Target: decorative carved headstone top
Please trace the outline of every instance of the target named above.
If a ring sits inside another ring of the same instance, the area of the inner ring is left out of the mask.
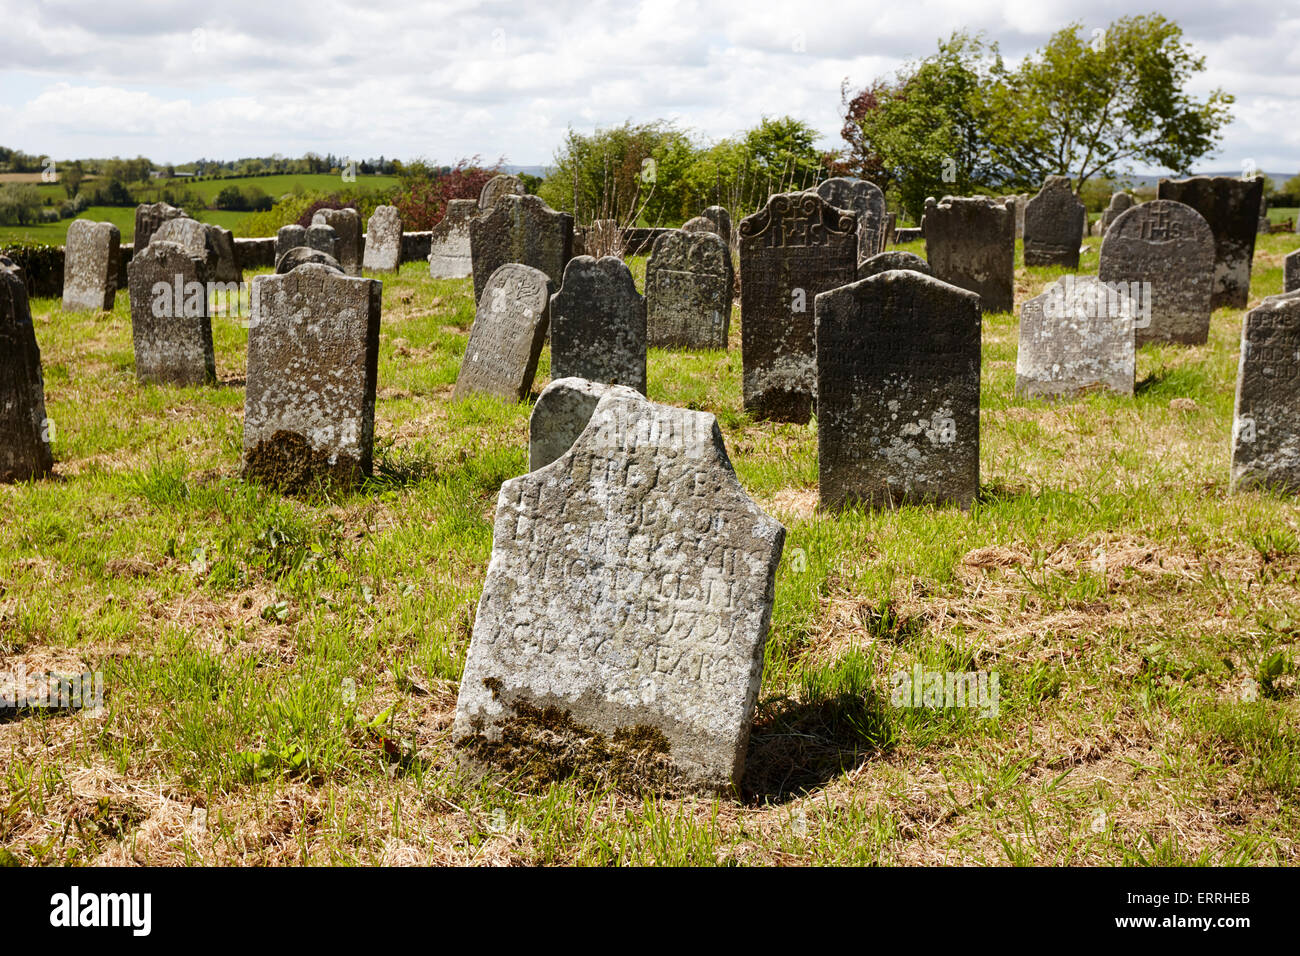
[[[502,484],[498,500],[493,550],[460,687],[453,738],[470,762],[517,772],[525,785],[540,786],[565,777],[614,779],[625,786],[656,792],[693,788],[727,791],[740,781],[757,696],[784,529],[752,501],[736,479],[714,416],[649,402],[627,388],[606,391],[576,443],[555,462]]]
[[[865,259],[884,251],[889,237],[887,210],[883,193],[876,185],[868,181],[844,177],[835,177],[822,182],[814,191],[833,206],[853,212],[857,218],[859,244],[858,251],[859,260]]]

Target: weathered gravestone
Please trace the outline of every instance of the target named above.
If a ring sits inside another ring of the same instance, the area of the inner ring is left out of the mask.
[[[734,283],[734,272],[727,243],[711,230],[695,233],[669,232],[656,239],[646,266],[646,302],[649,346],[664,348],[726,349],[728,340]]]
[[[1042,188],[1026,205],[1025,211],[1023,245],[1024,262],[1026,266],[1060,266],[1078,270],[1080,244],[1086,229],[1086,209],[1073,193],[1069,176],[1049,176]]]
[[[856,217],[858,233],[858,259],[862,260],[885,250],[888,236],[888,217],[883,193],[878,187],[868,181],[843,177],[835,177],[822,182],[813,191],[835,207],[853,212]]]
[[[342,273],[342,267],[332,255],[307,246],[290,248],[280,259],[276,264],[275,274],[280,275],[290,273],[299,266],[311,263],[320,264]]]
[[[513,175],[499,174],[488,181],[481,190],[478,205],[479,210],[485,212],[493,208],[500,197],[508,195],[515,195],[522,196],[527,194],[526,188],[521,180]]]
[[[330,266],[308,262],[283,275],[255,277],[254,313],[249,332],[243,450],[245,475],[289,492],[309,488],[319,481],[334,481],[346,486],[371,473],[382,285],[378,280],[346,276]]]
[[[1247,304],[1258,214],[1263,188],[1262,176],[1246,180],[1234,177],[1193,177],[1179,180],[1161,179],[1158,185],[1158,199],[1180,202],[1194,208],[1208,223],[1214,237],[1215,255],[1213,278],[1212,307],[1245,308]]]
[[[307,229],[297,224],[291,224],[279,228],[276,238],[275,257],[275,262],[277,266],[286,253],[291,249],[309,246],[308,240]]]
[[[733,241],[732,228],[732,221],[727,209],[719,205],[714,205],[704,209],[700,216],[713,222],[715,227],[714,231],[727,242],[730,247]]]
[[[491,276],[480,299],[453,394],[453,400],[460,400],[472,394],[489,394],[515,401],[522,400],[531,389],[539,357],[546,338],[549,320],[550,296],[549,279],[538,269],[515,263],[506,263]]]
[[[1135,304],[1120,286],[1107,286],[1094,277],[1067,275],[1022,305],[1016,368],[1016,393],[1033,398],[1069,397],[1103,388],[1122,395],[1133,395],[1135,367]]]
[[[320,209],[313,216],[313,224],[323,224],[333,228],[337,237],[336,250],[333,254],[347,275],[357,276],[361,274],[364,244],[360,214],[353,208]]]
[[[713,221],[702,216],[698,216],[684,222],[680,231],[687,233],[707,233],[716,234],[716,227]]]
[[[1167,200],[1157,200],[1131,207],[1112,223],[1102,242],[1098,278],[1105,283],[1126,287],[1138,310],[1135,342],[1139,347],[1149,342],[1205,344],[1209,332],[1214,264],[1214,240],[1208,224],[1192,207]]]
[[[204,260],[206,274],[211,282],[242,282],[242,272],[235,261],[233,237],[229,231],[188,218],[175,218],[164,223],[156,230],[152,241],[165,241],[180,245],[189,256]]]
[[[1133,196],[1125,192],[1113,193],[1106,209],[1103,213],[1100,226],[1100,235],[1104,236],[1113,222],[1124,212],[1131,208],[1135,203]]]
[[[1300,250],[1296,250],[1285,257],[1284,262],[1284,292],[1300,290]]]
[[[550,465],[504,483],[499,493],[492,554],[460,687],[452,738],[472,765],[501,767],[532,788],[563,778],[612,780],[625,787],[664,793],[693,787],[728,792],[742,780],[785,529],[750,500],[734,474],[714,416],[650,402],[626,388],[606,392],[574,446]]]
[[[314,222],[306,231],[306,247],[328,255],[337,261],[339,252],[338,232],[331,226],[323,223]]]
[[[70,224],[65,242],[64,280],[62,306],[65,311],[82,310],[109,311],[113,308],[119,271],[120,233],[117,227],[110,223],[77,219]]]
[[[1300,492],[1300,291],[1269,297],[1248,313],[1243,323],[1234,419],[1231,485],[1233,491],[1267,487],[1292,494]]]
[[[551,373],[553,378],[578,377],[602,383],[625,385],[644,394],[646,390],[647,323],[645,298],[637,292],[632,273],[623,261],[614,257],[596,258],[582,256],[571,260],[565,269],[561,289],[551,297]]]
[[[928,200],[922,225],[926,246],[926,258],[936,278],[979,295],[982,312],[1009,312],[1014,306],[1015,211],[988,197],[947,197],[938,202]]]
[[[925,260],[911,252],[895,250],[880,253],[863,260],[858,265],[857,278],[861,280],[886,271],[903,270],[913,271],[932,276],[933,272]]]
[[[443,218],[432,230],[428,260],[431,278],[461,278],[472,275],[472,258],[470,240],[470,221],[478,212],[478,204],[473,200],[450,200]]]
[[[51,428],[45,409],[41,358],[31,317],[25,281],[21,269],[10,259],[0,256],[0,482],[26,481],[42,477],[51,471],[53,462],[50,446]]]
[[[128,269],[136,378],[139,382],[180,385],[201,385],[216,381],[215,360],[208,297],[206,264],[178,243],[156,238],[147,247],[134,255]]]
[[[563,278],[565,267],[571,256],[574,217],[553,210],[537,196],[500,195],[488,211],[471,220],[470,231],[475,297],[477,301],[489,277],[503,264],[515,262],[541,269],[558,288]]]
[[[151,204],[142,204],[137,206],[135,213],[133,241],[133,250],[141,250],[147,246],[155,233],[163,223],[178,218],[186,218],[187,214],[184,210],[173,206],[164,201]]]
[[[376,207],[369,221],[367,234],[364,244],[363,268],[371,271],[382,272],[397,272],[401,264],[402,224],[398,209],[390,204]]]
[[[857,250],[857,227],[853,213],[832,206],[814,192],[774,194],[763,209],[742,220],[739,227],[741,291],[743,398],[745,411],[758,418],[806,424],[810,420],[816,388],[816,360],[814,330],[814,299],[819,293],[848,284],[856,280]]]
[[[857,503],[876,508],[923,503],[972,505],[979,487],[979,401],[981,318],[979,296],[917,272],[892,270],[819,295],[816,300],[817,340],[819,493],[822,507],[834,509]]]
[[[591,381],[580,378],[573,377],[554,380],[544,388],[533,407],[529,421],[529,470],[534,471],[560,458],[573,444],[585,429],[601,397],[610,390],[626,388]]]

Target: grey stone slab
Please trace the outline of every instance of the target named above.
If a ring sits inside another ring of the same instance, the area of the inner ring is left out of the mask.
[[[362,223],[359,213],[353,208],[320,209],[313,216],[313,225],[322,224],[334,228],[337,238],[336,252],[332,253],[339,262],[346,274],[358,277],[361,273],[364,250]],[[309,229],[309,244],[311,243]]]
[[[979,295],[983,312],[1009,312],[1014,308],[1015,211],[985,196],[972,197],[945,197],[939,202],[928,201],[922,227],[926,244],[926,258],[936,278]]]
[[[364,247],[363,269],[376,272],[398,272],[402,259],[402,223],[398,209],[390,204],[376,207],[369,221]]]
[[[329,254],[307,246],[292,247],[281,257],[276,266],[275,274],[279,275],[286,274],[303,265],[310,264],[318,264],[342,273],[342,266]]]
[[[979,490],[979,404],[981,317],[978,295],[913,271],[900,270],[881,273],[817,296],[818,458],[821,507],[833,510],[858,503],[877,509],[913,504],[954,504],[967,509]]]
[[[526,188],[520,178],[507,174],[499,174],[488,181],[481,190],[478,205],[480,211],[486,212],[493,208],[500,197],[507,195],[515,195],[522,196],[527,194]]]
[[[1131,194],[1124,192],[1113,193],[1100,222],[1100,235],[1104,236],[1112,223],[1124,212],[1135,205],[1136,201]]]
[[[550,312],[550,284],[547,276],[539,270],[516,263],[507,263],[499,268],[490,278],[479,302],[452,399],[461,400],[472,394],[488,394],[515,401],[522,400],[531,390],[539,357],[547,335]]]
[[[215,360],[209,304],[207,269],[203,260],[192,256],[178,243],[156,238],[134,257],[129,267],[129,287],[136,377],[139,382],[186,386],[208,384],[216,381]]]
[[[646,302],[649,346],[662,348],[727,349],[734,288],[734,273],[728,244],[710,228],[694,233],[683,231],[663,235],[656,240],[646,267]]]
[[[70,223],[65,242],[64,280],[62,306],[65,311],[109,311],[113,308],[119,275],[120,233],[116,226],[110,223],[79,219]]]
[[[868,181],[845,177],[835,177],[822,182],[814,191],[833,206],[853,212],[856,217],[858,232],[858,259],[863,260],[886,250],[888,238],[893,234],[888,225],[888,216],[883,192],[874,184]]]
[[[1160,179],[1156,198],[1183,203],[1195,209],[1208,223],[1215,240],[1215,258],[1212,299],[1213,308],[1227,307],[1245,308],[1248,302],[1251,271],[1263,185],[1262,176],[1246,180],[1235,177],[1193,177],[1185,179]]]
[[[718,205],[706,207],[701,213],[701,217],[710,220],[714,225],[714,231],[727,242],[729,246],[734,244],[733,228],[731,216],[725,207]]]
[[[566,453],[585,429],[601,397],[610,390],[625,388],[574,377],[553,380],[541,393],[533,407],[529,422],[529,470],[534,471],[551,463]]]
[[[1136,307],[1126,288],[1106,285],[1093,276],[1065,276],[1047,287],[1044,292],[1022,304],[1016,368],[1016,393],[1035,398],[1071,397],[1101,388],[1123,395],[1133,395],[1135,368],[1135,329]]]
[[[918,272],[925,275],[934,275],[928,264],[923,258],[910,252],[894,250],[879,253],[860,262],[857,271],[857,278],[861,280],[886,271],[907,270]]]
[[[1023,244],[1024,262],[1026,266],[1057,266],[1077,270],[1081,242],[1086,233],[1086,209],[1072,191],[1070,178],[1066,176],[1049,176],[1042,188],[1026,205]]]
[[[741,221],[739,228],[744,409],[757,418],[806,424],[810,420],[816,389],[816,358],[814,332],[814,299],[820,293],[855,281],[858,243],[856,219],[852,213],[833,206],[813,192],[772,195],[763,209]]]
[[[283,226],[277,231],[275,253],[275,262],[277,266],[280,261],[287,252],[292,249],[308,246],[308,240],[307,229],[297,224]]]
[[[22,269],[10,259],[0,255],[0,482],[27,481],[43,477],[52,471],[51,425],[46,413],[40,350],[35,335]]]
[[[1285,257],[1284,262],[1284,292],[1300,290],[1300,250],[1296,250]]]
[[[142,204],[136,207],[133,243],[134,249],[143,249],[148,245],[154,234],[163,223],[176,218],[185,218],[188,213],[163,201],[151,204]]]
[[[565,268],[571,256],[573,229],[573,216],[553,210],[537,196],[505,194],[498,197],[490,209],[470,221],[472,264],[476,303],[490,275],[503,264],[516,262],[542,270],[558,288],[562,281]]]
[[[553,378],[577,377],[604,383],[625,385],[644,394],[646,389],[647,320],[644,296],[637,292],[634,278],[624,261],[613,257],[598,259],[583,256],[570,260],[564,272],[563,285],[551,298],[551,373]],[[495,207],[499,212],[508,198]]]
[[[1247,314],[1243,323],[1234,416],[1231,485],[1233,491],[1266,488],[1290,494],[1300,493],[1300,290],[1266,298]]]
[[[550,465],[503,483],[498,499],[493,549],[460,686],[452,739],[472,767],[499,767],[521,786],[542,787],[556,780],[610,781],[628,790],[670,792],[691,788],[728,792],[740,783],[760,682],[784,529],[752,501],[737,481],[713,415],[651,403],[629,389],[607,391],[574,445]]]
[[[460,278],[472,275],[472,253],[470,239],[470,221],[478,212],[478,204],[473,200],[450,200],[443,218],[432,231],[428,256],[430,276],[434,278]]]

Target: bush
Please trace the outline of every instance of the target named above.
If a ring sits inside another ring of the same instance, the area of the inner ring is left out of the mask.
[[[35,185],[28,183],[6,183],[0,187],[0,225],[27,225],[38,221],[42,204],[39,191]]]
[[[61,247],[39,243],[16,243],[8,245],[0,245],[0,255],[9,258],[22,268],[29,297],[59,297],[62,292],[64,268],[64,251]]]
[[[404,231],[420,231],[432,229],[444,216],[448,202],[453,199],[478,199],[484,185],[498,173],[498,169],[480,167],[475,160],[462,160],[453,167],[433,167],[418,161],[404,166],[400,176],[400,184],[392,201],[400,213]]]

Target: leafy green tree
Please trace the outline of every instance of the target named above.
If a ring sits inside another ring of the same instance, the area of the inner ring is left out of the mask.
[[[85,173],[80,161],[76,161],[63,165],[59,172],[59,179],[69,199],[75,199],[85,178]]]
[[[27,225],[38,220],[41,209],[41,199],[39,191],[35,185],[28,183],[7,183],[0,186],[0,223],[8,225]]]

